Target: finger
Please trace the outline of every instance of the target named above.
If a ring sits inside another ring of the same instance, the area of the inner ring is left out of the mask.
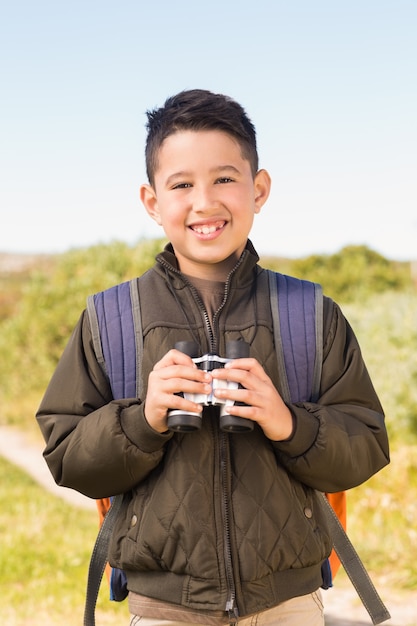
[[[234,389],[226,388],[215,389],[214,393],[215,397],[222,400],[228,400],[235,403],[241,403],[248,406],[253,407],[257,407],[259,408],[263,406],[265,396],[257,391],[249,390],[245,388]]]
[[[226,363],[224,368],[220,368],[213,370],[213,376],[224,379],[230,378],[230,372],[235,372],[235,370],[249,372],[254,375],[262,379],[268,378],[262,366],[256,359],[252,358],[243,358],[241,359],[235,359]]]
[[[169,397],[169,410],[179,410],[197,413],[201,413],[203,410],[203,405],[195,402],[181,394],[175,394]]]
[[[160,371],[152,371],[149,377],[148,393],[152,390],[160,394],[172,394],[181,393],[208,394],[211,390],[211,378],[204,372],[198,372],[197,376],[187,376],[187,371],[179,371],[176,365],[174,368],[166,368]],[[175,373],[180,374],[175,377]]]
[[[210,382],[212,378],[210,373],[195,367],[191,367],[187,364],[181,365],[175,364],[173,365],[166,365],[163,367],[154,368],[150,374],[151,378],[158,378],[162,380],[181,379],[199,382]]]
[[[194,369],[197,369],[197,367],[191,358],[187,355],[175,349],[172,349],[162,357],[162,359],[155,364],[153,370],[159,370],[165,368],[171,365],[186,365]]]
[[[224,369],[228,370],[229,369],[241,369],[251,371],[264,371],[259,361],[254,358],[247,357],[249,358],[244,358],[234,359],[230,361],[225,364]]]
[[[219,369],[212,372],[213,379],[237,383],[248,389],[259,390],[260,387],[264,385],[268,385],[272,384],[269,378],[265,373],[262,368],[255,368],[255,370],[237,369],[232,367],[227,369]]]

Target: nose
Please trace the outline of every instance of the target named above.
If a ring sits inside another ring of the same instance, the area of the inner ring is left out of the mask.
[[[195,212],[200,213],[205,213],[211,210],[217,206],[217,201],[216,203],[213,187],[208,185],[200,185],[194,187],[193,202],[193,208]]]

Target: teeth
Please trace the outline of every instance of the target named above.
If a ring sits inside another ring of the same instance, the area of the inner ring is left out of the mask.
[[[222,225],[217,225],[207,226],[209,225],[201,226],[195,226],[194,225],[193,230],[200,234],[205,234],[205,235],[213,233],[224,224],[220,224]]]
[[[199,227],[195,229],[196,231],[197,232],[203,234],[208,234],[212,233],[216,231],[216,227],[212,226],[212,227],[205,226],[203,227]]]

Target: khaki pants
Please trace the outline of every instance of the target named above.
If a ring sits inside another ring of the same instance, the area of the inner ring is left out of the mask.
[[[324,626],[324,612],[320,589],[310,594],[288,600],[273,608],[253,615],[245,618],[239,619],[238,626]],[[192,623],[141,617],[132,615],[131,618],[130,626],[185,626],[200,626],[202,625]]]

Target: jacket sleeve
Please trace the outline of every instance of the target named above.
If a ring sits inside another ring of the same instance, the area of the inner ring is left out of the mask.
[[[158,465],[163,457],[165,444],[172,434],[159,434],[150,427],[145,418],[141,400],[136,398],[113,401],[108,380],[95,358],[88,318],[84,311],[67,345],[48,386],[36,416],[46,443],[44,457],[57,484],[72,488],[92,498],[108,497],[130,490]]]
[[[364,362],[358,342],[351,327],[336,304],[327,298],[325,302],[325,320],[323,362],[320,397],[317,403],[302,403],[290,405],[295,425],[292,437],[284,442],[275,442],[274,446],[280,463],[300,481],[316,489],[326,492],[342,491],[361,484],[389,463],[389,446],[383,411]]]

